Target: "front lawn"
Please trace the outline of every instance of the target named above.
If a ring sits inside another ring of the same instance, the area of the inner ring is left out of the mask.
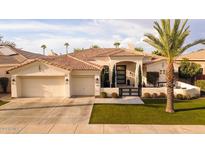
[[[177,124],[182,125],[180,124],[195,125],[205,125],[205,99],[188,100],[180,101],[175,101],[175,113],[171,114],[164,111],[165,107],[165,104],[166,100],[160,99],[144,99],[144,105],[132,105],[126,104],[128,105],[118,104],[95,104],[93,108],[90,120],[91,125],[92,124]]]

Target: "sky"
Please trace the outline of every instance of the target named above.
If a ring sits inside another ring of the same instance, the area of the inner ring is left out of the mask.
[[[70,44],[68,51],[72,52],[74,48],[88,48],[95,44],[99,46],[104,48],[113,47],[113,43],[117,41],[121,43],[120,47],[127,48],[128,44],[132,44],[137,47],[142,47],[146,51],[150,52],[154,50],[151,46],[143,42],[145,32],[146,33],[151,33],[156,34],[153,28],[153,22],[157,20],[141,19],[139,20],[135,19],[113,20],[109,19],[103,20],[88,20],[82,19],[74,20],[68,19],[62,20],[58,19],[54,20],[38,20],[30,19],[28,20],[0,20],[0,35],[2,35],[4,40],[12,41],[16,43],[17,47],[29,51],[37,53],[42,53],[41,45],[44,44],[47,46],[46,52],[52,50],[57,53],[65,54],[65,48],[64,43],[67,42]],[[190,26],[191,35],[187,38],[186,44],[200,38],[205,38],[205,20],[189,20],[188,23]],[[205,47],[201,45],[197,46],[189,49],[188,52],[198,50]]]

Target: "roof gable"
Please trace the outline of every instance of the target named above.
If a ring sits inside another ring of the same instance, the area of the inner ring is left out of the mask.
[[[99,66],[95,65],[91,63],[86,62],[76,58],[69,55],[64,55],[62,56],[54,56],[41,58],[28,61],[12,68],[8,70],[9,72],[13,70],[17,69],[24,66],[38,61],[39,62],[40,62],[51,65],[67,70],[99,70],[102,68]]]

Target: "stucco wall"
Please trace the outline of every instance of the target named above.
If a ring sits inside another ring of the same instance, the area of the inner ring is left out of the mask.
[[[166,60],[164,60],[162,61],[157,62],[150,64],[148,64],[146,70],[148,72],[159,72],[159,82],[165,82],[166,80],[166,75],[163,71],[166,71],[167,65]],[[162,73],[160,73],[160,71],[161,69],[162,71]]]
[[[56,91],[60,91],[62,90],[62,86],[66,88],[64,88],[64,96],[66,97],[70,97],[70,80],[69,75],[70,77],[70,71],[65,70],[60,68],[49,65],[39,62],[35,62],[30,64],[29,64],[22,67],[18,69],[14,70],[10,72],[12,76],[11,84],[11,88],[12,94],[11,92],[12,97],[21,97],[22,95],[22,80],[20,80],[24,77],[36,77],[41,78],[41,77],[45,79],[46,77],[49,80],[49,77],[62,77],[62,83],[64,83],[64,85],[58,87],[61,89],[55,88]],[[45,85],[45,87],[48,86],[52,86],[52,83],[49,84],[50,85]],[[36,88],[34,89],[38,91],[38,89]],[[68,79],[68,81],[65,80]],[[25,84],[30,84],[28,83],[27,83]],[[56,92],[54,91],[53,91],[54,93]],[[49,83],[49,81],[47,82]]]
[[[190,85],[182,82],[178,82],[175,84],[179,86],[182,88],[177,89],[175,87],[174,91],[174,95],[180,94],[192,97],[196,97],[200,96],[200,88],[195,86]],[[166,94],[167,92],[166,87],[157,87],[151,88],[145,87],[147,88],[142,88],[142,95],[143,97],[145,93],[151,93],[149,94],[157,93],[159,95],[161,92]],[[187,88],[185,89],[181,89],[183,88]]]

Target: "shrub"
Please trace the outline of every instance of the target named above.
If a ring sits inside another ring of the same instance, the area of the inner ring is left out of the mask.
[[[183,99],[188,100],[190,100],[192,97],[188,94],[186,95],[185,96],[184,94]]]
[[[143,97],[147,98],[151,98],[151,94],[149,93],[144,93]]]
[[[7,90],[9,79],[5,77],[1,77],[0,80],[0,85],[2,88],[4,93],[8,92],[7,91]]]
[[[158,94],[157,93],[153,93],[152,96],[152,98],[157,98],[158,96]]]
[[[159,97],[162,98],[166,98],[166,94],[162,92],[160,92]]]
[[[181,94],[177,94],[176,97],[178,99],[182,99],[180,100],[184,99],[184,96]]]
[[[101,92],[100,96],[102,97],[100,98],[107,98],[107,93],[105,92]]]
[[[201,88],[201,90],[205,91],[205,80],[197,80],[195,83],[195,85]]]
[[[118,98],[118,94],[114,92],[110,95],[112,95],[112,98]]]

